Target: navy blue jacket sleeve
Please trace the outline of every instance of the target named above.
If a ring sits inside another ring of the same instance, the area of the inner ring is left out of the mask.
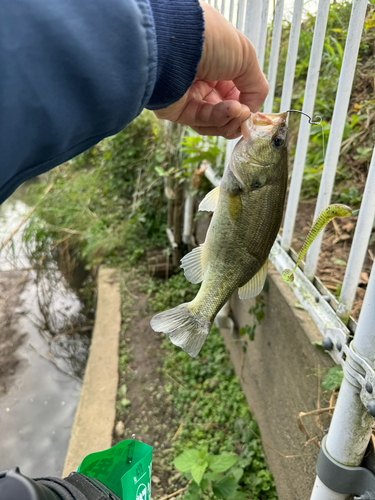
[[[197,0],[13,0],[2,2],[0,21],[0,204],[23,182],[52,168],[75,156],[107,136],[117,133],[138,115],[144,107],[159,109],[179,99],[192,83],[201,54],[203,30],[203,14]]]

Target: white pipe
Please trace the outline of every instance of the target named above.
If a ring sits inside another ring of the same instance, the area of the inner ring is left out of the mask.
[[[315,217],[329,204],[333,187],[347,113],[352,86],[356,65],[368,0],[354,0],[349,25],[343,60],[335,103],[323,172],[315,212]],[[321,231],[308,251],[306,260],[305,273],[309,279],[313,279],[315,273],[324,231]]]
[[[238,0],[237,19],[236,23],[236,27],[239,31],[243,32],[244,13],[245,1],[246,0]]]
[[[283,88],[280,107],[280,112],[282,112],[290,109],[293,87],[296,63],[301,26],[301,22],[303,6],[303,0],[295,0],[294,4],[293,15],[289,40],[287,58],[284,76]]]
[[[281,245],[285,250],[289,250],[292,240],[301,187],[311,125],[305,117],[301,117],[297,144],[289,193],[284,223]],[[320,0],[317,13],[312,44],[304,97],[303,107],[302,111],[311,117],[313,113],[316,93],[319,75],[321,60],[330,2],[329,0]]]
[[[216,187],[218,187],[220,184],[220,179],[216,177],[216,175],[211,166],[208,162],[206,163],[207,167],[204,173],[204,174],[209,181]]]
[[[369,281],[366,292],[353,342],[353,347],[356,353],[361,356],[366,358],[366,359],[374,368],[375,362],[375,282],[375,263],[373,263]]]
[[[229,13],[229,19],[228,19],[233,25],[234,23],[233,17],[234,11],[234,0],[230,0]]]
[[[245,36],[251,41],[255,49],[256,53],[258,53],[258,46],[260,29],[261,21],[261,8],[262,6],[259,0],[247,0],[246,5],[244,32]]]
[[[324,483],[320,480],[318,476],[317,476],[314,484],[313,489],[312,495],[310,500],[341,500],[345,499],[348,495],[344,495],[334,492],[324,485]]]
[[[265,48],[266,44],[267,32],[268,16],[269,0],[262,0],[262,5],[260,25],[258,45],[257,50],[258,48],[258,63],[263,71],[264,62]]]
[[[192,196],[188,193],[186,193],[184,208],[183,232],[182,240],[186,244],[191,244],[192,242],[193,234],[192,234],[194,210],[194,200]]]
[[[361,401],[359,395],[359,389],[355,387],[344,377],[326,441],[326,448],[329,455],[338,462],[347,466],[356,466],[360,465],[368,445],[372,430],[373,419],[368,413]],[[354,351],[371,365],[375,366],[375,265],[373,265],[365,297],[363,303],[358,324],[352,345]],[[321,488],[314,487],[311,500],[331,500],[331,496],[326,496]],[[346,500],[347,495],[337,496],[337,500]]]
[[[277,0],[275,9],[273,29],[272,34],[272,38],[271,49],[268,73],[269,92],[265,101],[264,106],[264,112],[268,113],[272,113],[273,102],[275,90],[277,73],[280,44],[282,27],[283,14],[284,4],[284,0]]]
[[[374,149],[368,174],[358,219],[349,258],[341,291],[337,313],[340,318],[346,323],[349,318],[356,293],[359,278],[365,258],[375,216],[375,147]]]

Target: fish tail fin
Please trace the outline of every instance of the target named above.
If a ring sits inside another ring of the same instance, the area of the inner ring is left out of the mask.
[[[151,326],[154,331],[168,334],[170,339],[173,344],[180,347],[192,357],[196,357],[203,345],[211,328],[212,322],[197,315],[192,313],[189,308],[189,303],[184,303],[174,308],[158,314],[151,319]]]

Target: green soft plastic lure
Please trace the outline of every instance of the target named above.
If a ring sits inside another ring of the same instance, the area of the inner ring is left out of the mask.
[[[337,217],[345,217],[350,216],[352,212],[351,208],[345,205],[341,204],[332,204],[325,208],[321,212],[315,221],[310,231],[307,236],[303,246],[300,252],[295,266],[293,270],[285,269],[282,274],[283,281],[287,283],[292,283],[294,280],[294,273],[299,264],[309,248],[320,232],[331,220]]]

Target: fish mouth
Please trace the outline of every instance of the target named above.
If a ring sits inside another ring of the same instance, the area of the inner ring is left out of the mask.
[[[279,113],[264,113],[258,112],[256,113],[251,113],[250,117],[246,121],[241,124],[241,131],[244,138],[249,138],[255,135],[266,136],[272,136],[277,133],[283,128],[286,127],[287,112]]]

